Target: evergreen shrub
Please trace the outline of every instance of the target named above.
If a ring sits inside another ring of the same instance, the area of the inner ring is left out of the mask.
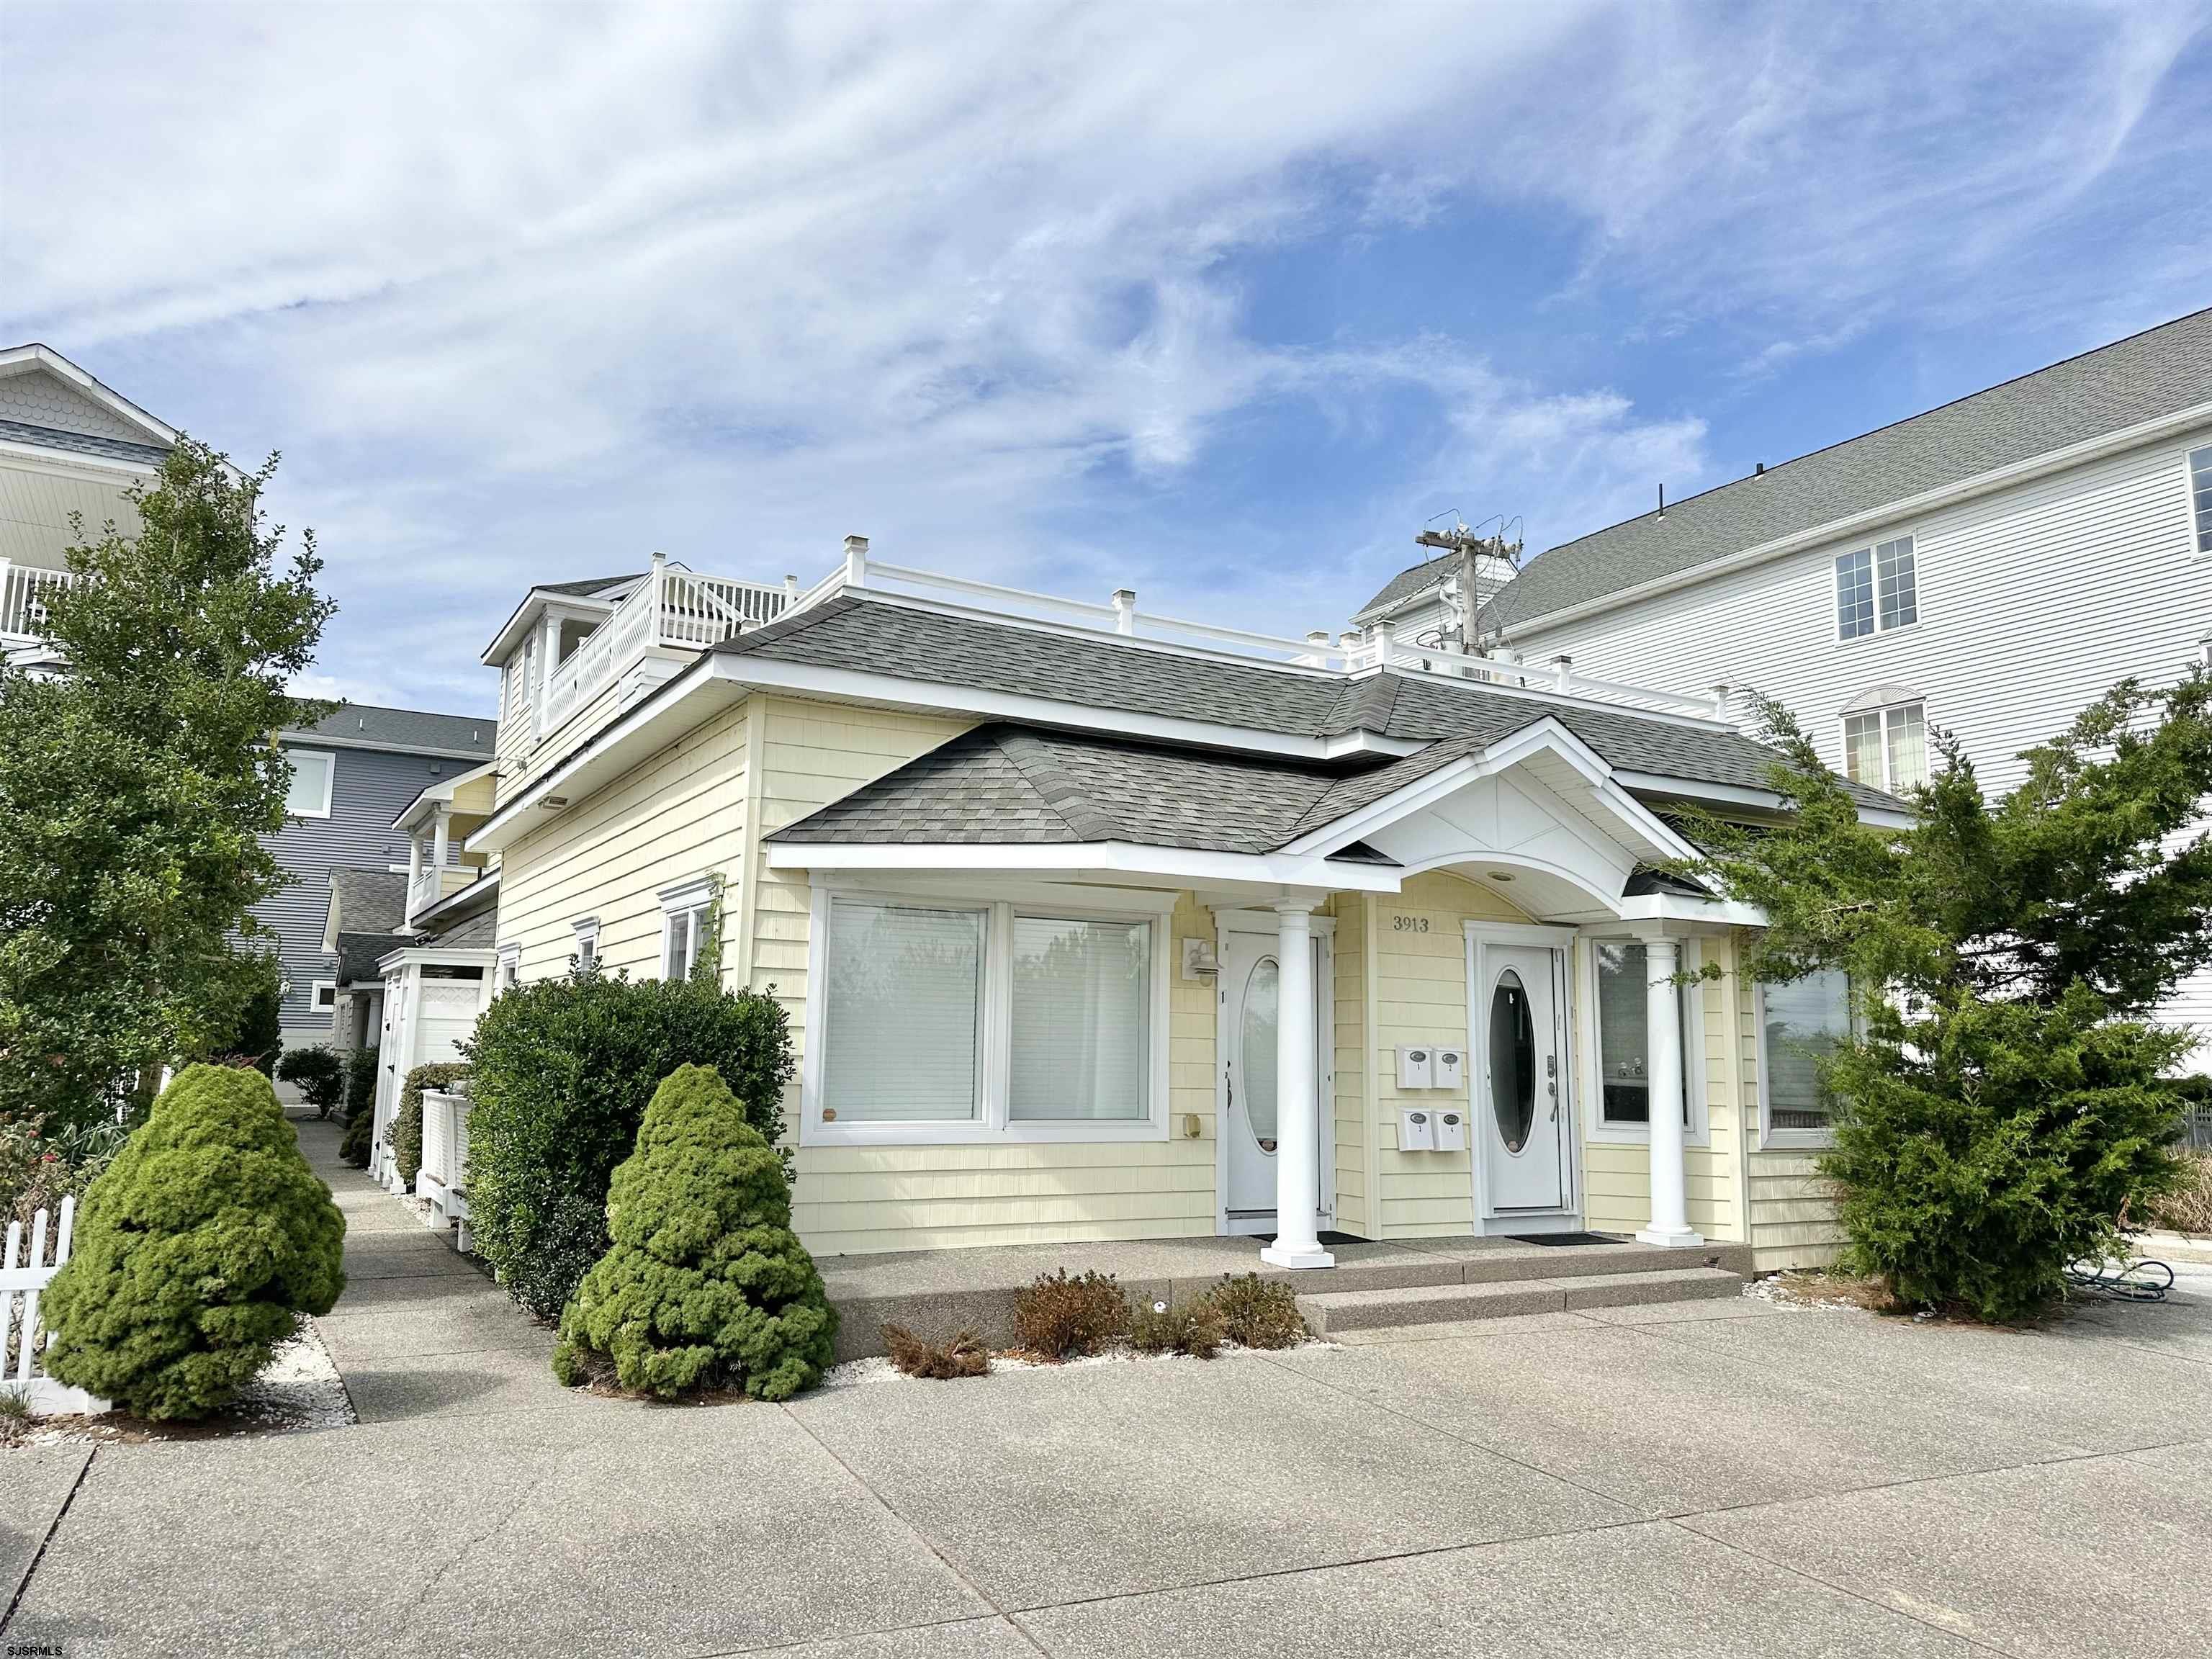
[[[321,1044],[284,1051],[276,1063],[276,1074],[278,1080],[293,1084],[307,1103],[316,1108],[319,1118],[327,1118],[331,1109],[340,1103],[344,1090],[344,1066],[335,1048]]]
[[[585,1273],[609,1247],[607,1210],[611,1175],[636,1144],[642,1112],[661,1081],[686,1064],[712,1067],[736,1097],[744,1120],[774,1148],[782,1133],[781,1095],[794,1070],[784,1009],[769,994],[723,992],[709,982],[630,981],[619,975],[587,975],[531,983],[501,994],[482,1016],[465,1052],[472,1063],[469,1195],[475,1244],[518,1302],[542,1318],[557,1318]]]
[[[422,1142],[422,1096],[425,1091],[444,1091],[469,1079],[471,1068],[461,1062],[433,1062],[416,1066],[407,1075],[394,1117],[392,1133],[395,1167],[405,1191],[412,1193],[421,1167]]]
[[[372,1046],[355,1051],[347,1057],[345,1085],[346,1125],[340,1148],[342,1159],[356,1169],[367,1169],[370,1161],[379,1060],[379,1048]]]
[[[276,1346],[294,1334],[300,1314],[326,1314],[343,1290],[343,1218],[306,1161],[267,1079],[253,1071],[198,1064],[179,1075],[80,1202],[72,1255],[46,1293],[41,1310],[54,1337],[48,1365],[54,1376],[153,1419],[198,1417],[224,1405],[267,1364]]]
[[[609,1369],[623,1389],[666,1398],[703,1388],[732,1385],[758,1399],[783,1400],[813,1384],[831,1362],[836,1318],[812,1260],[791,1229],[788,1184],[775,1152],[747,1120],[739,1102],[711,1067],[686,1065],[661,1083],[646,1109],[634,1153],[614,1170],[606,1211],[613,1245],[584,1277],[562,1319],[555,1373],[571,1386]]]

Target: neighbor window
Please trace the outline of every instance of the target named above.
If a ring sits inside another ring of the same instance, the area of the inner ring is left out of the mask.
[[[980,908],[940,908],[833,900],[827,958],[826,1051],[823,1059],[823,1121],[864,1123],[974,1121],[981,1109],[982,983],[987,913]]]
[[[715,895],[713,878],[703,878],[659,891],[659,896],[663,910],[662,977],[671,981],[688,979],[705,945],[705,931]]]
[[[520,949],[518,945],[501,948],[497,958],[495,982],[495,992],[503,992],[519,988]]]
[[[1644,942],[1636,939],[1601,939],[1594,941],[1597,988],[1600,1123],[1611,1127],[1647,1126],[1650,1122],[1652,1070],[1648,1014],[1649,957]],[[1692,1011],[1698,987],[1678,988],[1675,1007],[1683,1063],[1680,1108],[1686,1126],[1691,1124],[1695,1075],[1704,1059]],[[1695,967],[1690,946],[1684,945],[1683,967]]]
[[[574,937],[574,968],[577,975],[589,975],[597,971],[599,962],[599,924],[596,916],[572,922]]]
[[[1914,543],[1906,536],[1838,556],[1834,562],[1838,639],[1846,641],[1917,623],[1917,581]]]
[[[2196,550],[2200,553],[2212,553],[2212,444],[2191,452],[2189,456]]]
[[[1163,1053],[1156,961],[1162,923],[1141,916],[1069,915],[1011,904],[831,896],[818,902],[817,915],[826,929],[814,991],[819,1024],[808,1040],[819,1054],[810,1124],[830,1138],[929,1139],[1010,1134],[1026,1139],[1122,1139],[1159,1132]]]
[[[1844,742],[1846,775],[1850,780],[1893,792],[1903,792],[1926,783],[1928,774],[1924,707],[1918,702],[1847,714],[1844,718]]]
[[[311,1006],[318,1012],[330,1012],[335,1009],[337,999],[336,981],[316,981],[312,982],[311,995]]]
[[[1054,919],[1023,915],[1013,920],[1010,1116],[1023,1121],[1143,1120],[1149,1112],[1151,928],[1148,923]]]
[[[1820,1066],[1852,1032],[1850,981],[1844,973],[1822,970],[1789,982],[1766,984],[1760,988],[1760,1081],[1766,1138],[1771,1141],[1824,1137],[1832,1120],[1831,1098],[1820,1079]]]
[[[293,817],[327,817],[331,812],[335,756],[325,751],[288,750],[283,752],[291,769],[286,806],[287,814]]]

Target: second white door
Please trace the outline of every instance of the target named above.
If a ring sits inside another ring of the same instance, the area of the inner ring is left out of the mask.
[[[1490,1212],[1559,1211],[1568,1207],[1570,1118],[1567,1114],[1563,1027],[1564,951],[1547,946],[1479,940],[1474,943],[1472,1048],[1480,1059],[1470,1100],[1470,1124],[1482,1138],[1480,1166]]]
[[[1231,1233],[1273,1232],[1277,1212],[1276,1160],[1280,1107],[1276,1079],[1280,976],[1276,937],[1271,933],[1228,932],[1220,962],[1219,1046],[1223,1075],[1221,1134],[1225,1143],[1224,1193],[1227,1231]],[[1316,1008],[1316,1131],[1322,1152],[1317,1173],[1323,1189],[1333,1158],[1322,1103],[1330,1098],[1328,1056],[1322,1051],[1328,1024],[1319,1013],[1327,1006],[1326,953],[1318,937],[1312,941]],[[1316,1202],[1324,1212],[1330,1207],[1325,1189],[1316,1193]]]

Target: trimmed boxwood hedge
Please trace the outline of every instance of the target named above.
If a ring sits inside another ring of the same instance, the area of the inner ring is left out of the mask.
[[[341,1158],[356,1169],[367,1169],[370,1160],[379,1059],[379,1048],[372,1046],[353,1051],[347,1058],[345,1085],[346,1125],[340,1147]]]
[[[744,1119],[773,1149],[782,1136],[782,1091],[795,1070],[785,1012],[773,997],[747,990],[728,993],[704,981],[632,981],[623,976],[587,974],[532,983],[503,993],[485,1010],[465,1052],[472,1067],[469,1199],[474,1244],[519,1303],[543,1319],[557,1319],[585,1274],[610,1247],[606,1208],[611,1173],[634,1149],[645,1108],[663,1079],[687,1063],[712,1066],[736,1098]]]

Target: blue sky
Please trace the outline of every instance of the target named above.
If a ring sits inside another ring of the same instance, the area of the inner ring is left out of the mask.
[[[367,701],[487,712],[495,688],[475,656],[527,582],[638,568],[653,549],[715,574],[812,579],[856,530],[885,558],[1093,598],[1133,584],[1146,608],[1294,632],[1334,626],[1413,555],[1410,537],[1434,513],[1518,515],[1532,550],[1846,436],[2212,301],[2212,14],[2186,5],[1053,7],[45,7],[16,0],[0,22],[0,343],[41,338],[164,417],[245,458],[283,450],[277,516],[318,529],[339,605],[314,686]]]

